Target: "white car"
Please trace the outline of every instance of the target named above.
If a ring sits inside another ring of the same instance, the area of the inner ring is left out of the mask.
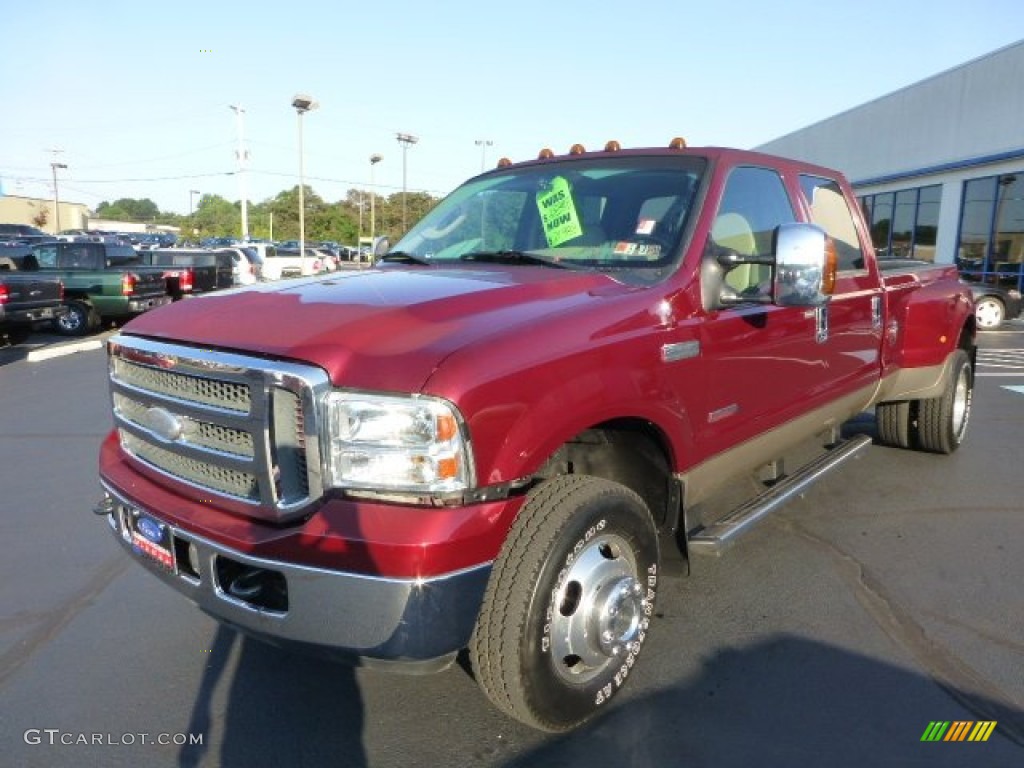
[[[275,280],[283,278],[318,275],[325,270],[323,254],[312,248],[305,248],[305,258],[301,258],[298,250],[275,249],[272,255],[269,250],[263,264],[263,279],[268,280]]]

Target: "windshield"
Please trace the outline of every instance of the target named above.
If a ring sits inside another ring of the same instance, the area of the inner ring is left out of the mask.
[[[495,261],[526,264],[548,263],[561,267],[658,270],[675,263],[705,165],[704,159],[691,156],[614,155],[597,158],[567,159],[500,171],[472,179],[447,197],[397,243],[391,251],[414,263]]]

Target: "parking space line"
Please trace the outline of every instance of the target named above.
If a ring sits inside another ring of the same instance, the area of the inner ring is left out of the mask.
[[[38,362],[79,352],[100,349],[104,346],[104,342],[100,340],[88,340],[72,343],[41,348],[32,350],[27,354],[26,359],[29,362]]]

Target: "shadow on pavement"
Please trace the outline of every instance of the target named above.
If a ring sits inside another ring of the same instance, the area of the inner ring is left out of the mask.
[[[968,692],[952,690],[914,672],[847,651],[800,638],[783,637],[740,650],[725,650],[712,657],[694,681],[627,701],[622,700],[597,721],[506,763],[507,768],[542,766],[614,766],[622,768],[665,766],[819,766],[861,768],[865,766],[1024,766],[1024,711]],[[987,742],[921,742],[931,721],[997,721],[996,728]]]
[[[178,753],[178,766],[187,767],[203,765],[256,766],[330,765],[346,768],[366,768],[367,762],[362,741],[364,715],[361,697],[353,668],[341,664],[327,663],[319,657],[296,655],[248,638],[220,625],[211,644],[211,657],[200,682],[187,731],[206,735],[204,745],[184,745]],[[219,682],[230,675],[225,713],[214,711],[214,694]],[[235,646],[240,650],[236,666],[229,672],[229,659]],[[223,719],[223,732],[218,739],[211,739],[216,730],[214,722]],[[212,757],[208,753],[219,749],[219,755]]]

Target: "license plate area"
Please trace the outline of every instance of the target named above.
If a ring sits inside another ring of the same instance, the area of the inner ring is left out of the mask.
[[[177,571],[171,530],[170,526],[147,514],[133,507],[124,505],[121,509],[122,535],[133,551],[152,561],[172,574]]]

